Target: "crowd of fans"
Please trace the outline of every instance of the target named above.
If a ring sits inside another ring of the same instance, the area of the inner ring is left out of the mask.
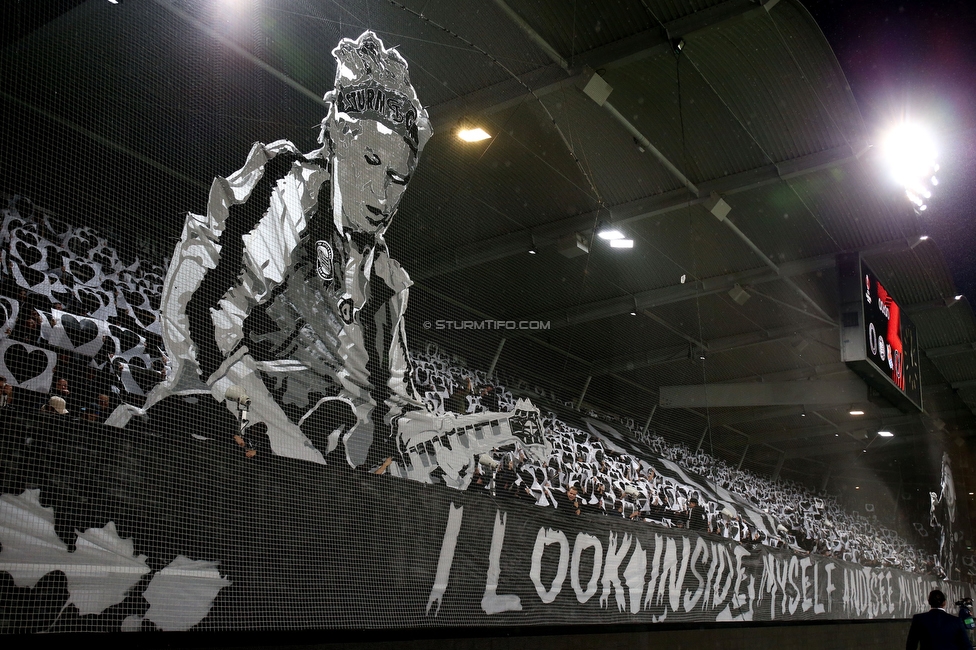
[[[141,405],[151,387],[166,377],[166,361],[159,332],[159,299],[164,271],[161,266],[133,256],[123,262],[116,246],[91,228],[75,228],[35,208],[24,196],[5,197],[0,216],[0,347],[6,376],[0,377],[0,407],[26,411],[41,410],[49,415],[100,422],[121,402]],[[53,365],[42,360],[54,358]]]
[[[835,497],[825,493],[816,494],[799,482],[765,477],[746,470],[737,469],[703,451],[693,451],[683,444],[670,442],[659,436],[636,431],[632,420],[613,418],[630,436],[644,444],[649,457],[666,460],[747,501],[776,522],[772,528],[756,524],[728,505],[710,499],[692,486],[658,472],[651,463],[632,454],[620,452],[591,433],[567,424],[550,411],[542,419],[553,448],[549,458],[541,463],[516,450],[501,450],[482,456],[469,489],[487,491],[500,498],[519,499],[575,516],[594,515],[619,517],[671,527],[693,529],[743,543],[792,548],[796,552],[835,557],[866,566],[897,567],[907,571],[940,574],[935,555],[922,550],[873,516],[844,510]],[[515,399],[511,392],[482,373],[466,369],[433,347],[414,355],[414,383],[431,411],[467,413],[514,409]],[[535,386],[532,393],[546,395],[543,390]]]
[[[572,516],[610,516],[696,530],[747,544],[790,547],[797,551],[836,557],[867,566],[893,566],[909,571],[938,573],[940,568],[933,558],[873,517],[845,511],[832,495],[814,493],[800,483],[772,479],[734,467],[708,454],[636,429],[632,420],[615,418],[615,424],[644,445],[649,457],[667,460],[740,497],[776,521],[775,527],[760,526],[674,477],[660,474],[647,460],[615,449],[590,433],[569,425],[548,411],[542,422],[552,444],[552,455],[542,463],[514,450],[500,450],[481,458],[469,488],[558,509]],[[167,363],[159,333],[159,303],[164,267],[138,259],[122,260],[106,238],[88,228],[72,228],[37,210],[22,197],[7,197],[0,227],[0,294],[7,318],[0,340],[8,339],[56,353],[47,392],[14,387],[8,377],[0,377],[0,409],[37,410],[53,417],[102,422],[120,402],[141,405],[152,386],[166,377]],[[470,371],[435,348],[413,353],[413,382],[430,411],[462,413],[510,411],[516,406],[513,394],[480,371]],[[98,324],[101,342],[81,352],[52,345],[59,318],[82,317]],[[531,393],[557,399],[540,387],[525,387]]]

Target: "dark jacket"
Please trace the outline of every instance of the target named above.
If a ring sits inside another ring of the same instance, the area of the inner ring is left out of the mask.
[[[906,650],[915,650],[921,643],[921,650],[973,650],[963,623],[961,619],[940,609],[931,609],[928,613],[918,614],[913,617],[906,645]]]

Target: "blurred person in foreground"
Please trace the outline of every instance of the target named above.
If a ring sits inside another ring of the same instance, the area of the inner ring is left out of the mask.
[[[941,650],[972,650],[973,646],[970,642],[963,621],[959,618],[948,613],[945,608],[947,601],[945,594],[939,590],[934,590],[929,593],[928,601],[931,608],[927,613],[917,614],[913,617],[906,645],[906,650]]]

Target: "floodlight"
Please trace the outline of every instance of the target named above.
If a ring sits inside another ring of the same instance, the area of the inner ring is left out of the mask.
[[[903,122],[892,129],[885,138],[883,145],[884,156],[894,178],[900,184],[906,187],[920,185],[922,180],[930,178],[936,167],[936,149],[934,139],[928,131],[919,125]]]
[[[855,416],[861,416],[865,414],[865,411],[864,411],[860,409],[851,409],[849,412],[850,415]]]
[[[932,134],[919,125],[903,122],[892,129],[885,137],[882,148],[886,162],[894,180],[906,190],[906,194],[911,202],[915,204],[917,210],[924,211],[927,207],[923,199],[931,198],[931,192],[927,186],[938,186],[938,180],[933,174],[938,170],[936,146]]]
[[[609,241],[610,246],[613,248],[629,249],[634,247],[634,240],[630,239],[613,239]]]
[[[597,236],[605,240],[610,241],[624,239],[624,234],[618,229],[604,221],[600,223],[597,229]]]
[[[894,434],[890,431],[886,430],[882,430],[877,432],[877,436],[885,438],[890,438],[894,436]]]
[[[473,128],[465,128],[461,129],[457,132],[457,136],[462,140],[466,142],[476,142],[491,138],[490,134],[480,127],[475,127]]]

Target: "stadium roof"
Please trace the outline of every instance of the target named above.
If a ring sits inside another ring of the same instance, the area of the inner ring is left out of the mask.
[[[386,240],[416,283],[408,312],[411,337],[438,341],[479,369],[489,367],[504,336],[497,369],[552,390],[558,397],[631,418],[658,431],[712,451],[733,463],[767,472],[824,473],[830,463],[870,447],[892,459],[927,456],[931,437],[971,435],[976,404],[976,327],[968,301],[959,300],[941,253],[899,190],[887,182],[840,66],[810,14],[796,0],[752,0],[481,1],[467,0],[221,2],[85,2],[12,42],[1,53],[5,185],[78,222],[129,234],[161,252],[173,249],[187,211],[202,211],[211,179],[239,168],[252,142],[287,138],[312,151],[336,70],[330,52],[338,40],[371,29],[406,58],[418,95],[430,112],[435,132]],[[851,417],[851,404],[744,404],[721,408],[666,408],[658,399],[661,386],[764,381],[810,382],[813,390],[854,376],[840,360],[836,254],[858,250],[914,319],[921,337],[924,414],[904,413],[882,400],[864,402],[865,416]],[[551,329],[524,333],[423,330],[423,320],[543,320]],[[611,249],[593,234],[602,222],[612,223],[636,242],[633,249]],[[454,137],[459,125],[480,125],[493,137],[473,144]],[[723,221],[710,210],[718,197],[732,209]],[[882,425],[897,432],[892,440],[872,440]],[[729,293],[737,286],[749,296],[742,305]],[[579,239],[590,253],[570,257]]]

